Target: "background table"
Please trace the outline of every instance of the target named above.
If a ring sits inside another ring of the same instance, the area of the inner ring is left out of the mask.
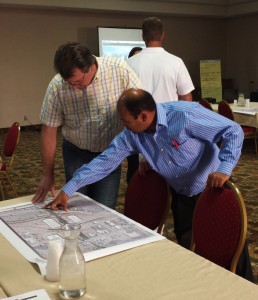
[[[236,275],[206,260],[168,240],[162,240],[92,261],[86,263],[87,294],[79,299],[110,300],[147,300],[196,299],[200,300],[219,299],[248,299],[253,300],[258,298],[258,287]],[[58,295],[58,282],[47,282],[37,271],[37,267],[29,262],[1,235],[0,240],[0,286],[6,294],[10,296],[42,288],[46,289],[51,299],[60,299]],[[0,207],[28,201],[33,197],[29,196],[0,202]]]
[[[238,124],[245,126],[249,126],[258,128],[258,112],[254,115],[249,114],[245,113],[245,110],[251,108],[249,109],[253,108],[258,109],[258,102],[250,102],[250,106],[249,108],[243,107],[239,107],[232,104],[230,104],[230,106],[233,112],[235,120]],[[218,104],[212,104],[212,107],[215,112],[218,112]],[[242,112],[239,112],[239,110],[241,111],[242,109]]]

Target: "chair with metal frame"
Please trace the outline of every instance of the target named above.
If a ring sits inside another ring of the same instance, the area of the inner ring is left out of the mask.
[[[206,108],[212,111],[213,111],[213,109],[210,103],[205,99],[201,99],[198,101],[199,103],[200,104]]]
[[[237,187],[232,182],[228,181],[224,184],[224,188],[207,188],[201,195],[196,205],[193,220],[191,250],[203,257],[235,273],[237,264],[245,243],[247,231],[247,216],[245,204],[241,194]]]
[[[165,221],[169,211],[171,203],[171,196],[170,189],[166,181],[157,173],[153,170],[151,170],[144,175],[140,174],[139,170],[137,170],[131,179],[128,185],[125,196],[124,211],[124,215],[141,224],[153,230],[157,230],[158,233],[162,234],[164,226]]]
[[[251,92],[250,95],[250,102],[258,102],[258,91],[254,92]]]
[[[4,198],[4,189],[7,193],[11,190],[15,197],[18,197],[17,193],[10,178],[9,173],[14,161],[14,153],[20,137],[20,127],[18,122],[16,122],[9,128],[4,144],[4,146],[2,154],[0,158],[0,185],[2,197],[3,200]]]
[[[234,115],[232,110],[230,106],[226,101],[222,100],[218,105],[218,113],[234,121]],[[247,139],[252,138],[254,139],[255,147],[255,151],[256,155],[258,153],[257,146],[257,129],[256,127],[244,126],[241,125],[242,128],[244,133],[244,138]]]

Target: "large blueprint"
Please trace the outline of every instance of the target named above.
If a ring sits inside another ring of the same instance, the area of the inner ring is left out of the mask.
[[[49,240],[63,240],[61,228],[61,225],[68,223],[81,223],[81,233],[79,239],[80,246],[84,254],[85,260],[87,261],[145,244],[163,239],[163,237],[155,232],[129,219],[123,215],[102,205],[91,199],[77,192],[69,201],[69,212],[64,212],[63,210],[55,211],[48,209],[41,209],[42,205],[35,205],[31,203],[27,203],[5,207],[0,209],[0,228],[1,232],[16,248],[20,253],[26,257],[29,261],[38,263],[41,268],[41,272],[44,273],[44,268],[40,263],[46,263],[48,244]]]

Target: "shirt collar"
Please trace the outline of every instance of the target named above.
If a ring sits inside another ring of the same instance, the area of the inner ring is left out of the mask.
[[[165,51],[163,47],[146,47],[145,49],[144,47],[140,53],[144,53],[142,52],[147,53],[159,52],[163,52]]]
[[[101,76],[101,71],[100,69],[101,65],[101,61],[99,57],[94,57],[96,58],[97,66],[97,71],[93,79],[92,83],[98,81]]]
[[[158,129],[158,127],[166,126],[167,128],[167,118],[166,113],[162,105],[158,103],[156,103],[157,112],[157,116],[156,129]]]

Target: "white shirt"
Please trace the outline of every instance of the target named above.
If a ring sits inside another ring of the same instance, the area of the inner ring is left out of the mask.
[[[155,101],[161,103],[178,100],[178,95],[185,95],[191,92],[194,88],[191,78],[185,65],[181,58],[171,54],[163,49],[162,47],[147,47],[137,54],[128,59],[127,63],[135,72],[143,83],[144,89],[151,93]]]

